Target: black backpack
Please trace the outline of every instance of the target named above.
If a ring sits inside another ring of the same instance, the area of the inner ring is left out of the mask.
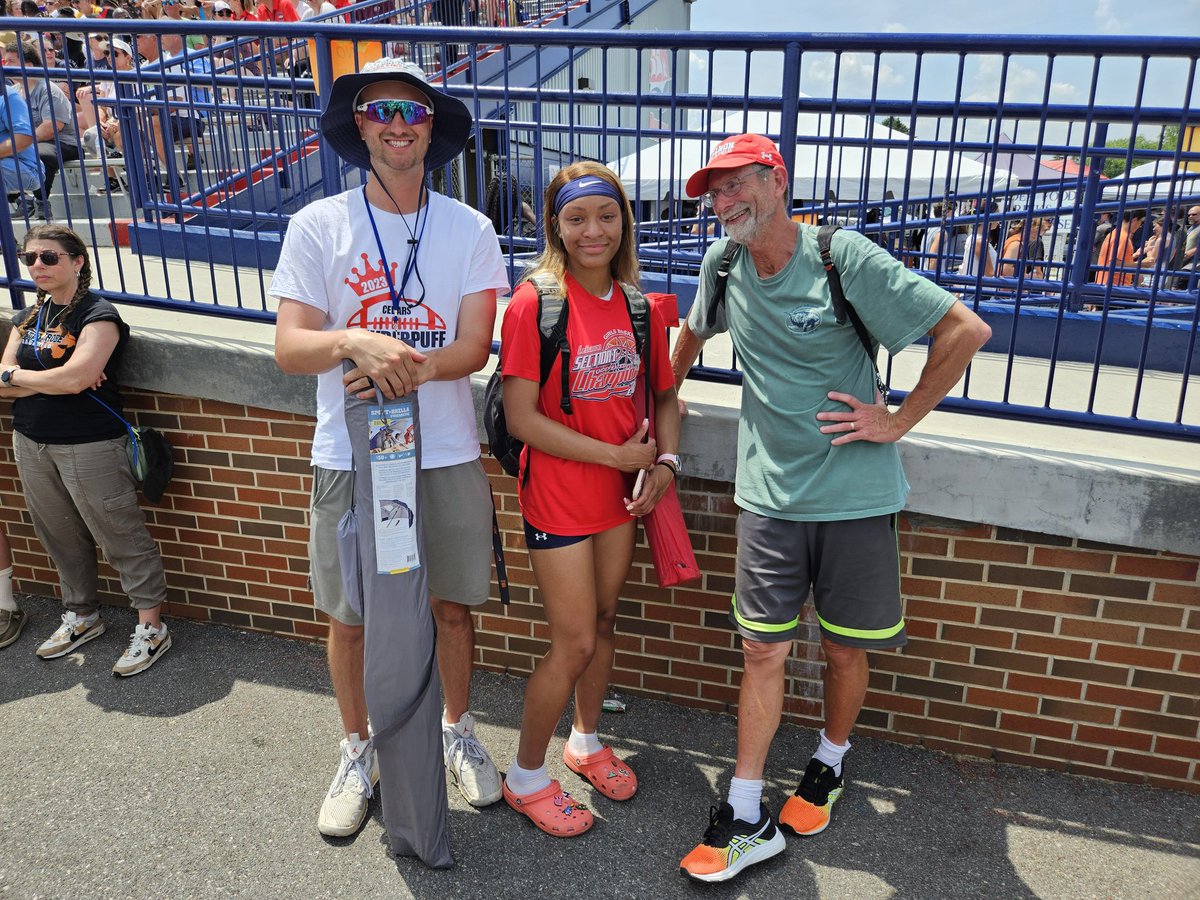
[[[841,227],[837,225],[822,225],[817,232],[818,250],[827,275],[837,324],[842,326],[849,319],[872,365],[875,375],[876,385],[886,406],[888,399],[888,390],[879,372],[876,360],[877,345],[873,341],[864,324],[844,294],[839,273],[833,262],[830,249],[832,237]],[[711,329],[715,326],[719,308],[725,301],[728,279],[733,258],[742,245],[729,240],[718,266],[715,285],[706,320],[707,327]]]
[[[555,279],[543,274],[530,278],[538,297],[538,322],[540,337],[540,386],[546,383],[557,356],[561,361],[561,395],[560,407],[566,415],[573,415],[569,386],[569,347],[567,336],[569,306]],[[524,444],[508,432],[503,402],[502,362],[498,359],[498,364],[486,387],[483,406],[483,418],[490,451],[507,474],[516,477],[520,470],[520,458]],[[621,283],[634,335],[636,348],[640,358],[644,347],[648,350],[650,312],[648,300],[636,286]],[[648,376],[649,360],[642,359]],[[523,480],[528,481],[529,473],[527,466]]]

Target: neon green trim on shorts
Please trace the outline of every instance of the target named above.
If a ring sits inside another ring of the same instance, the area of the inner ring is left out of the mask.
[[[799,615],[789,622],[778,624],[769,624],[750,621],[742,616],[738,611],[736,601],[736,595],[731,595],[731,608],[737,623],[748,630],[773,634],[787,631],[798,626],[799,620]]]
[[[902,618],[895,626],[879,629],[855,629],[835,625],[825,620],[818,613],[818,620],[822,628],[830,633],[846,637],[868,640],[881,640],[893,637],[904,629],[905,623]]]

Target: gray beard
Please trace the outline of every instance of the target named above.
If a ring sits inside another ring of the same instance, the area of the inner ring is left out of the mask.
[[[731,226],[723,225],[726,236],[737,243],[743,244],[747,244],[755,237],[758,230],[759,224],[756,216],[751,212],[745,221],[739,224]]]

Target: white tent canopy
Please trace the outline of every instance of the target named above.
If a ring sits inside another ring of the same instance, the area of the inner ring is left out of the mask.
[[[797,141],[793,180],[793,199],[800,201],[823,201],[831,196],[840,201],[883,201],[890,192],[893,198],[915,200],[939,199],[948,194],[971,194],[1008,187],[1010,174],[944,149],[909,149],[905,144],[909,136],[880,125],[872,125],[862,116],[800,113],[797,119]],[[779,135],[782,114],[762,111],[736,112],[713,118],[712,138],[680,137],[666,140],[607,164],[618,176],[629,193],[644,201],[686,197],[683,186],[690,175],[705,164],[712,150],[725,136],[746,132]]]
[[[1176,203],[1193,201],[1200,197],[1200,173],[1186,169],[1182,163],[1177,169],[1173,160],[1160,159],[1134,167],[1124,174],[1105,183],[1104,196],[1110,200],[1123,196],[1126,201],[1142,201],[1164,203],[1171,201]]]

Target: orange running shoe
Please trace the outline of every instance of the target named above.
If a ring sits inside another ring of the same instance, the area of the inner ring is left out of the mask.
[[[787,800],[780,814],[780,827],[800,836],[810,836],[820,833],[829,825],[833,805],[842,794],[844,786],[844,765],[842,775],[834,775],[833,770],[814,757],[808,765],[804,775],[794,795]]]
[[[680,873],[704,882],[719,882],[731,879],[746,867],[766,860],[782,852],[786,845],[784,837],[777,828],[765,806],[760,804],[760,816],[758,822],[752,823],[734,819],[733,807],[723,802],[720,808],[710,807],[710,822],[701,844],[694,848],[680,863]]]

